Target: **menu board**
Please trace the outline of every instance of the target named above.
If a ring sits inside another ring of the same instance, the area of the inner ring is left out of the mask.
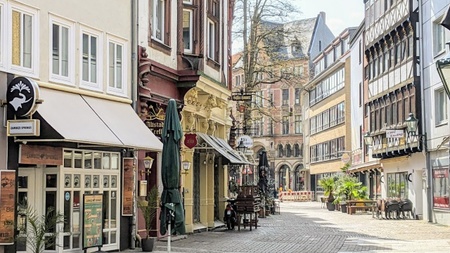
[[[0,233],[0,245],[10,245],[14,243],[14,229],[15,207],[15,199],[16,177],[16,172],[13,170],[0,170]]]
[[[0,187],[0,245],[9,245],[14,243],[14,218],[16,214],[14,206],[16,197],[15,195],[16,191],[16,172],[13,170],[0,170],[0,178],[1,182]]]
[[[132,216],[133,214],[133,201],[134,179],[134,165],[135,163],[134,158],[124,158],[123,161],[123,178],[122,183],[123,187],[122,192],[122,215],[125,216]]]
[[[83,221],[83,248],[97,247],[101,247],[103,243],[102,241],[103,235],[103,199],[103,194],[83,194],[83,212],[84,216]]]

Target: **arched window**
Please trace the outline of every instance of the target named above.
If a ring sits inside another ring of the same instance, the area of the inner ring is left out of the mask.
[[[295,191],[302,191],[306,190],[305,186],[306,174],[304,169],[303,171],[303,165],[301,164],[296,167],[295,172],[294,187]]]
[[[283,188],[281,189],[283,190],[287,190],[286,185],[286,172],[288,168],[286,165],[284,165],[280,168],[279,173],[279,187]]]
[[[292,155],[292,151],[291,146],[292,145],[288,144],[286,146],[286,157],[291,157]]]
[[[282,144],[279,144],[278,147],[278,157],[283,157],[284,153],[283,151],[283,147]]]
[[[300,157],[300,151],[299,144],[294,144],[294,157]]]

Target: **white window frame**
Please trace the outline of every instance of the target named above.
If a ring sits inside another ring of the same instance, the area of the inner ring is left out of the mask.
[[[127,63],[128,55],[127,49],[128,45],[126,41],[126,40],[114,37],[110,35],[107,35],[107,61],[106,67],[107,69],[107,80],[106,84],[107,88],[107,92],[116,95],[123,96],[127,96],[127,77],[128,79],[127,72],[128,67]],[[109,46],[110,43],[113,43],[115,46],[118,45],[122,46],[122,79],[121,77],[122,86],[120,89],[115,87],[111,87],[110,84],[110,72],[109,63],[110,59]]]
[[[183,24],[184,22],[184,12],[188,12],[189,14],[189,42],[190,48],[184,48],[184,42],[183,44],[184,52],[187,53],[192,53],[193,51],[193,17],[194,13],[193,10],[187,9],[183,9]],[[184,39],[184,23],[183,25],[183,41]]]
[[[97,91],[101,91],[103,87],[103,63],[102,58],[103,60],[103,46],[104,48],[102,33],[99,31],[86,27],[80,27],[80,34],[79,36],[80,42],[79,65],[80,72],[79,76],[80,80],[80,87],[88,89]],[[97,38],[97,78],[96,82],[83,81],[83,33]]]
[[[75,38],[75,23],[72,21],[66,20],[56,16],[50,14],[49,21],[49,80],[52,81],[57,82],[73,86],[75,86],[75,44],[74,46]],[[68,28],[68,76],[64,76],[60,74],[53,74],[53,59],[52,55],[53,51],[52,45],[53,39],[52,30],[53,32],[53,24],[60,25],[58,26]]]
[[[164,44],[165,24],[165,11],[166,7],[165,2],[164,0],[153,0],[153,10],[152,17],[153,15],[152,22],[152,38]],[[160,3],[162,6],[161,11],[161,15],[160,19],[161,23],[160,38],[157,37],[157,27],[158,19],[156,14],[157,10],[157,8],[156,8],[158,3]]]
[[[208,19],[208,39],[207,41],[209,45],[208,44],[207,54],[208,58],[214,60],[214,61],[218,60],[215,58],[215,42],[216,44],[215,37],[216,23],[214,22],[210,19]]]
[[[435,123],[436,127],[439,126],[443,125],[448,123],[448,113],[447,96],[445,90],[442,88],[438,89],[436,89],[434,93],[435,99]]]
[[[445,29],[440,24],[442,17],[438,18],[432,22],[432,31],[433,35],[432,38],[433,44],[432,42],[433,48],[433,55],[435,56],[439,55],[445,51],[446,40],[445,35]]]
[[[39,19],[38,10],[32,8],[21,4],[15,3],[11,3],[8,8],[8,21],[5,23],[8,25],[7,29],[7,38],[8,58],[6,66],[9,71],[15,74],[20,75],[28,75],[26,76],[37,78],[39,73],[39,51],[40,47],[39,38]],[[12,55],[13,50],[12,39],[12,11],[17,11],[21,13],[21,15],[26,14],[31,16],[32,21],[31,36],[31,52],[32,56],[30,68],[16,65],[12,64],[13,53]]]

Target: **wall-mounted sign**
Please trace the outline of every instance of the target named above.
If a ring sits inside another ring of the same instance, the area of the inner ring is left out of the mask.
[[[195,133],[189,133],[184,135],[185,139],[184,140],[184,145],[190,149],[194,148],[197,144],[198,143],[197,136]]]
[[[404,131],[402,130],[386,130],[386,138],[400,138],[404,137]]]
[[[15,171],[11,170],[1,170],[0,173],[0,245],[10,245],[14,243],[14,230],[15,208],[15,190],[16,184],[15,177]]]
[[[54,165],[58,166],[63,164],[63,149],[60,147],[56,147],[36,145],[20,145],[19,154],[19,163],[24,164],[50,165]]]
[[[242,144],[245,146],[243,147],[249,148],[253,147],[253,140],[250,136],[246,135],[243,135],[239,137],[237,142],[238,144],[242,142]]]
[[[24,77],[15,77],[9,84],[7,88],[7,92],[6,96],[7,100],[8,108],[13,112],[15,116],[21,117],[31,115],[36,111],[37,107],[37,103],[36,103],[39,98],[39,87],[35,81],[31,79]]]
[[[133,191],[135,187],[134,180],[134,166],[135,162],[134,158],[123,158],[123,167],[122,194],[122,215],[125,216],[132,216],[133,214]]]
[[[165,118],[165,112],[162,106],[156,103],[150,103],[147,110],[145,123],[150,130],[159,138],[161,136]]]
[[[83,249],[94,247],[101,247],[103,244],[102,240],[103,238],[103,194],[84,194],[83,197],[83,234]]]
[[[36,119],[29,119],[27,120],[8,120],[7,123],[7,136],[40,136],[40,121]]]

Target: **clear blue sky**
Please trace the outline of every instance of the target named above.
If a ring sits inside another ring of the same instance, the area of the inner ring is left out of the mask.
[[[342,32],[345,28],[350,27],[356,27],[360,25],[364,17],[364,7],[363,0],[289,0],[302,12],[299,19],[315,17],[321,11],[326,12],[326,23],[333,33],[336,36]]]

